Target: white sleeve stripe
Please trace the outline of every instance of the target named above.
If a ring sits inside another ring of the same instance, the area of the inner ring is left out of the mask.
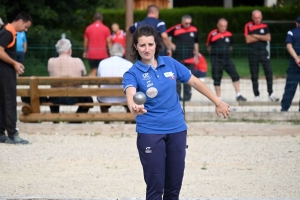
[[[134,87],[134,86],[130,84],[131,85],[126,85],[124,88],[124,92],[126,92],[126,89],[129,87]]]
[[[164,25],[165,25],[165,22],[161,22],[157,24],[157,27]]]
[[[290,31],[289,30],[287,34],[293,36],[293,33]]]

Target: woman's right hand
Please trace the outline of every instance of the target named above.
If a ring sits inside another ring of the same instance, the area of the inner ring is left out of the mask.
[[[134,104],[130,107],[132,108],[130,109],[132,114],[139,115],[144,114],[148,111],[145,109],[144,108],[144,104],[140,105]]]

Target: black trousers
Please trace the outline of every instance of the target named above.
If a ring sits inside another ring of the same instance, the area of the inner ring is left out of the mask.
[[[177,81],[176,85],[176,89],[179,97],[180,99],[181,100],[182,99],[186,101],[189,101],[191,98],[192,94],[191,90],[191,86],[188,84],[187,83],[183,84],[183,97],[181,98],[181,88],[182,83],[179,81]],[[186,64],[182,63],[190,70],[193,71],[194,65],[192,64]]]
[[[0,135],[4,134],[5,130],[6,130],[9,137],[13,139],[13,136],[16,132],[17,110],[16,109],[17,102],[16,104],[16,77],[10,77],[12,78],[6,77],[8,78],[0,78]]]
[[[266,50],[249,50],[248,53],[248,59],[251,75],[252,84],[253,90],[255,96],[259,96],[260,95],[259,90],[258,78],[259,76],[259,66],[260,62],[262,64],[267,83],[267,90],[269,95],[271,95],[273,92],[273,88],[272,90],[273,84],[273,77],[271,63],[270,65],[269,52]]]

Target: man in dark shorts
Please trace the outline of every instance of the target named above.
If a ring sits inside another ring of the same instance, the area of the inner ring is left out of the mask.
[[[102,13],[98,12],[94,14],[94,23],[90,24],[85,30],[84,37],[84,50],[83,57],[88,59],[90,68],[89,76],[96,76],[97,74],[97,69],[101,60],[102,60],[109,57],[108,52],[108,50],[111,46],[111,36],[110,38],[111,33],[109,27],[108,27],[102,23],[103,19],[103,17]]]
[[[18,129],[16,127],[17,116],[16,107],[16,80],[17,74],[23,74],[25,69],[23,65],[15,60],[16,58],[16,32],[27,31],[31,25],[32,19],[30,15],[26,12],[22,12],[17,15],[12,23],[8,23],[0,32],[0,143],[17,144],[28,144],[28,141],[21,138],[19,135]],[[5,134],[5,129],[7,133],[7,137]]]
[[[221,82],[223,71],[224,69],[228,73],[232,80],[236,93],[236,101],[246,101],[246,99],[241,95],[240,90],[239,76],[236,70],[236,68],[232,60],[231,61],[230,53],[232,49],[233,41],[232,33],[227,30],[228,23],[226,19],[220,18],[217,24],[217,29],[212,30],[208,35],[206,44],[208,52],[210,53],[211,62],[212,66],[212,77],[214,81],[214,85],[217,97],[221,98]]]

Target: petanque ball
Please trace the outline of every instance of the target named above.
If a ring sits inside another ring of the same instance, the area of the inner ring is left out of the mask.
[[[145,103],[146,101],[146,95],[142,92],[136,92],[134,96],[133,97],[134,102],[138,105],[141,105]]]

